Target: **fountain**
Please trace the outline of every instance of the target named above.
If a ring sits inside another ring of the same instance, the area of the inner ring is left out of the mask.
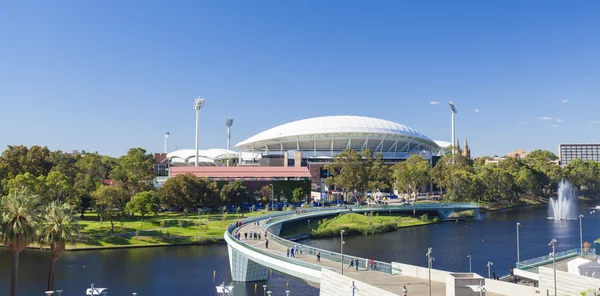
[[[562,220],[575,219],[576,217],[574,212],[575,208],[573,204],[574,202],[574,191],[571,184],[565,180],[561,180],[558,186],[558,197],[555,199],[550,197],[550,205],[549,210],[551,211],[549,219],[558,220]]]

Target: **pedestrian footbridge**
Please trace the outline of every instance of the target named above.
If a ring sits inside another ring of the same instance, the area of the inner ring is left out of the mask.
[[[410,295],[428,295],[430,288],[433,295],[470,295],[462,293],[450,293],[449,290],[480,294],[473,291],[474,287],[486,284],[492,280],[487,280],[476,274],[468,273],[451,273],[446,271],[431,269],[430,274],[428,268],[394,262],[383,262],[374,260],[372,268],[369,263],[370,258],[362,258],[307,246],[279,237],[281,224],[298,220],[314,219],[351,211],[344,208],[334,208],[332,209],[312,209],[308,212],[299,214],[292,212],[269,213],[272,215],[246,219],[241,222],[241,226],[234,224],[230,225],[224,235],[228,247],[230,266],[233,281],[248,282],[266,280],[269,276],[271,270],[296,277],[320,287],[321,295],[366,295],[381,296],[402,295],[403,286],[409,287]],[[395,210],[390,207],[382,208],[352,208],[353,212],[374,212]],[[517,290],[518,294],[495,293],[489,289],[487,295],[535,295],[532,290]],[[287,257],[287,249],[299,245],[302,252],[292,257]],[[407,211],[446,210],[438,204],[438,209],[428,205],[421,209],[414,208]],[[245,238],[244,233],[262,233],[261,239]],[[349,260],[359,260],[358,268],[348,269]],[[265,242],[264,233],[267,232],[268,248]],[[317,262],[316,254],[320,254],[320,262]],[[348,289],[355,286],[354,294]],[[502,286],[503,289],[517,289],[509,287]],[[450,205],[447,209],[460,207]],[[239,232],[240,239],[236,238]]]

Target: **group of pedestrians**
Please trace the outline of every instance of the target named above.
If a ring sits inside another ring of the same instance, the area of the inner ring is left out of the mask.
[[[290,249],[291,248],[287,248],[286,254],[287,252],[287,257],[293,257],[295,258],[298,254],[302,255],[303,253],[302,249],[302,245],[298,246],[297,244]]]

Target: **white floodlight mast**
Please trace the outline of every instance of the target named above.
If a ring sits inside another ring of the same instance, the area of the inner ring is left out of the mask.
[[[452,112],[452,142],[451,140],[452,146],[452,155],[455,155],[456,151],[456,147],[455,130],[455,115],[457,112],[456,108],[453,102],[454,101],[449,101],[449,103],[448,103]]]
[[[195,167],[198,167],[199,161],[199,154],[198,150],[199,138],[199,114],[201,110],[203,107],[205,100],[204,98],[199,97],[195,100],[193,108],[196,112],[196,125],[195,146]]]
[[[234,119],[230,117],[226,119],[227,135],[227,150],[230,150],[230,139],[231,137],[230,130],[234,120],[232,120]]]
[[[168,139],[168,138],[170,134],[169,132],[165,132],[164,135],[164,151],[165,155],[167,153]]]

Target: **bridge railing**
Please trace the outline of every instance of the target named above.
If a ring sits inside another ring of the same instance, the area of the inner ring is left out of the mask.
[[[342,264],[342,257],[341,253],[331,251],[317,248],[310,246],[296,243],[271,234],[269,234],[269,239],[278,243],[290,249],[298,246],[304,255],[305,254],[315,256],[315,260],[316,262],[316,257],[320,252],[321,259],[323,259]],[[350,264],[350,260],[358,259],[359,263],[358,262],[359,269],[367,269],[371,270],[369,263],[370,259],[344,254],[343,259],[343,263],[346,267]],[[384,262],[373,260],[373,271],[382,272],[388,274],[392,274],[392,268],[391,263]]]
[[[549,255],[542,256],[517,262],[515,266],[519,269],[535,273],[539,273],[539,266],[546,265],[552,263],[552,257]],[[594,247],[583,252],[578,248],[575,249],[571,249],[555,253],[555,260],[558,261],[578,256],[589,257],[594,257],[595,251]]]
[[[271,258],[275,258],[278,260],[287,262],[295,265],[304,267],[320,271],[324,269],[335,271],[335,269],[324,267],[320,265],[299,260],[292,258],[286,257],[257,248],[251,246],[241,242],[235,237],[233,235],[237,228],[235,224],[231,224],[227,230],[227,234],[231,240],[236,241],[234,242],[239,242],[238,245]]]

